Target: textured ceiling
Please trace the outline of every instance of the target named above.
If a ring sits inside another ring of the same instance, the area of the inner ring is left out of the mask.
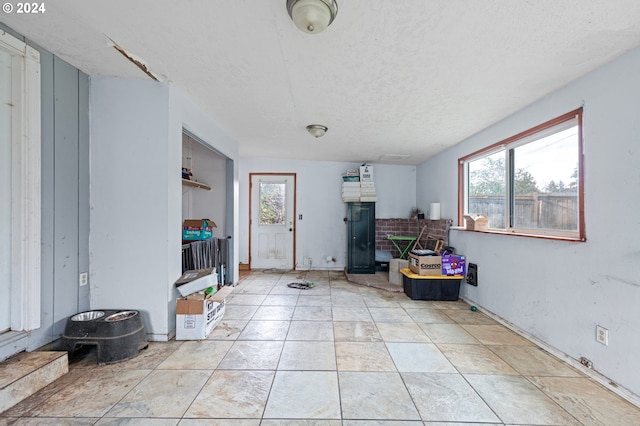
[[[325,32],[315,35],[304,34],[295,27],[287,13],[284,0],[58,0],[46,2],[46,13],[26,15],[0,13],[0,21],[90,75],[150,78],[113,48],[114,42],[148,66],[150,71],[180,88],[239,142],[241,155],[304,159],[401,164],[417,164],[640,44],[640,0],[404,0],[398,1],[338,0],[338,17]],[[325,137],[316,140],[305,132],[305,126],[316,122],[330,127]]]

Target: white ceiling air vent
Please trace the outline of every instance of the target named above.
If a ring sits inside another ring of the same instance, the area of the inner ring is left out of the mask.
[[[403,161],[409,158],[411,156],[408,154],[384,154],[378,159],[381,161],[385,161],[398,162]]]

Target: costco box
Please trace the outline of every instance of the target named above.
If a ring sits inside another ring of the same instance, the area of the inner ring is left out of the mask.
[[[443,254],[442,257],[442,275],[448,275],[446,276],[457,275],[466,275],[466,260],[465,256],[458,255],[454,254]]]
[[[213,228],[217,228],[216,223],[209,219],[187,219],[183,221],[183,232],[182,239],[186,241],[192,241],[205,240],[209,239],[213,237]]]
[[[488,218],[482,215],[472,214],[462,216],[465,220],[466,229],[469,230],[485,231],[488,230]]]
[[[205,339],[222,319],[225,311],[225,297],[232,292],[233,287],[229,286],[224,286],[216,293],[209,298],[204,292],[192,294],[186,298],[176,300],[176,340],[201,340]]]
[[[195,293],[210,287],[217,287],[217,274],[214,268],[206,268],[208,269],[192,270],[185,271],[181,277],[174,284],[182,296],[187,296],[193,293]]]
[[[422,276],[436,276],[442,275],[442,257],[437,255],[421,255],[412,250],[408,255],[409,269],[415,274]],[[434,252],[428,250],[424,250],[422,252]]]

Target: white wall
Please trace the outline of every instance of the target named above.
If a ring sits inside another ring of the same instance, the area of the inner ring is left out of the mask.
[[[458,231],[451,231],[451,244],[478,266],[478,288],[463,284],[461,295],[512,323],[526,332],[575,359],[586,357],[592,361],[594,369],[635,394],[640,395],[640,377],[636,362],[640,354],[640,214],[640,123],[636,104],[640,96],[640,50],[635,50],[464,141],[418,167],[418,204],[426,205],[431,201],[442,201],[444,216],[455,216],[457,205],[457,158],[513,135],[584,105],[585,209],[587,242],[579,243]],[[605,346],[595,341],[596,323],[609,330],[609,345]]]
[[[90,305],[92,309],[135,309],[140,311],[147,333],[160,339],[168,334],[167,286],[169,281],[180,275],[180,251],[176,252],[174,260],[167,252],[169,211],[170,202],[168,189],[170,178],[168,120],[168,85],[145,81],[93,77],[91,83],[90,202],[91,206],[90,227],[90,282],[91,290]],[[180,164],[179,149],[176,161]],[[181,195],[178,188],[176,199]]]
[[[248,263],[249,255],[249,173],[296,173],[297,192],[296,197],[298,215],[302,214],[303,220],[296,220],[296,249],[297,269],[305,269],[309,267],[302,260],[312,257],[313,269],[343,269],[346,264],[346,207],[341,198],[341,190],[342,176],[347,169],[356,168],[360,165],[354,163],[288,160],[269,158],[253,158],[243,157],[240,162],[239,179],[240,186],[239,235],[240,243],[239,262]],[[374,164],[374,176],[378,200],[376,204],[376,218],[408,217],[411,209],[415,204],[415,192],[416,172],[415,167]],[[335,262],[326,261],[327,257],[336,258]]]
[[[178,294],[173,284],[181,274],[182,185],[181,181],[182,131],[183,127],[200,137],[215,149],[233,160],[237,160],[237,144],[207,116],[172,85],[147,81],[112,78],[91,78],[91,193],[90,266],[91,308],[124,308],[140,310],[149,338],[153,340],[168,340],[175,329],[175,299]],[[237,207],[237,190],[231,203]],[[234,235],[235,221],[229,221],[233,223],[229,234]]]

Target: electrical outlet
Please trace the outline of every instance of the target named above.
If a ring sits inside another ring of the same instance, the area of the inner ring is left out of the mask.
[[[592,362],[588,359],[584,357],[581,357],[579,360],[581,364],[588,368],[593,368],[593,366]]]
[[[88,273],[86,272],[82,272],[84,273],[80,273],[79,278],[79,284],[80,286],[84,286],[88,284]]]
[[[597,325],[596,328],[596,341],[604,345],[608,345],[608,329],[605,328],[601,326]]]

